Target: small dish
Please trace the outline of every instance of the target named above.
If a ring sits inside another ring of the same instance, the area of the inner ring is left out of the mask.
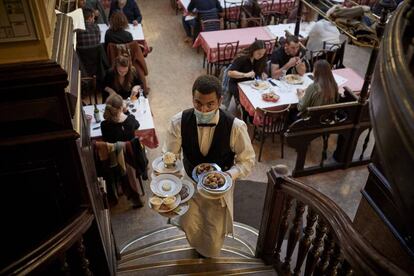
[[[280,96],[273,92],[268,92],[270,93],[263,93],[262,95],[262,99],[267,102],[277,102],[280,98]]]
[[[161,156],[156,158],[153,160],[152,165],[153,170],[157,172],[158,173],[175,173],[180,171],[183,169],[183,165],[180,159],[175,162],[175,166],[171,167],[166,167],[163,161],[163,157]]]
[[[168,205],[168,206],[165,204],[160,205],[159,209],[156,209],[152,208],[150,201],[149,204],[150,208],[159,213],[165,213],[169,212],[173,210],[179,206],[181,202],[181,198],[180,195],[176,195],[178,196],[175,196],[175,201]]]
[[[185,179],[183,179],[182,182],[183,185],[181,190],[179,194],[181,197],[181,203],[187,202],[190,198],[191,199],[194,194],[195,191],[194,186],[191,182]]]
[[[151,191],[156,195],[162,197],[176,196],[181,190],[182,188],[182,184],[181,180],[177,177],[173,175],[169,174],[162,174],[158,176],[154,178],[153,178],[150,184]]]
[[[224,193],[231,188],[232,184],[232,180],[229,175],[220,171],[211,171],[213,172],[204,173],[201,177],[198,182],[202,188],[206,191],[210,193]]]

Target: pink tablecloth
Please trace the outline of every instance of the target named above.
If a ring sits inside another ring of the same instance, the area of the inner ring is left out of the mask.
[[[251,28],[233,29],[208,32],[201,32],[195,41],[193,47],[201,46],[206,54],[207,60],[210,64],[217,61],[217,43],[222,43],[239,41],[239,45],[238,50],[240,51],[245,48],[246,48],[255,41],[256,37],[257,39],[266,40],[273,39],[273,36],[269,32],[266,27],[255,27]]]

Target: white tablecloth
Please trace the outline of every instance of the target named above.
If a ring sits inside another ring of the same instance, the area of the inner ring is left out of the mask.
[[[144,40],[144,35],[141,23],[136,26],[132,25],[134,24],[129,24],[129,26],[126,30],[132,34],[133,38],[133,40]],[[110,27],[105,24],[98,24],[101,34],[101,43],[104,43],[105,35],[106,31]]]
[[[291,34],[295,34],[294,33],[296,23],[289,23],[291,24],[287,24],[269,25],[267,27],[268,31],[275,37],[285,37],[285,31],[289,31]],[[307,37],[309,33],[309,32],[315,23],[316,22],[309,22],[311,23],[305,22],[301,22],[300,27],[299,34],[303,37]]]
[[[155,129],[154,124],[148,99],[145,99],[145,107],[143,111],[138,110],[138,101],[133,102],[135,106],[134,108],[137,109],[135,113],[130,112],[133,114],[140,124],[139,130]],[[89,105],[83,107],[85,114],[92,116],[92,119],[90,128],[91,138],[101,137],[102,135],[100,125],[100,123],[96,123],[95,119],[93,116],[94,105]],[[103,113],[105,108],[105,104],[99,104],[97,106],[100,112],[101,118],[103,121]],[[128,108],[130,110],[133,108]]]

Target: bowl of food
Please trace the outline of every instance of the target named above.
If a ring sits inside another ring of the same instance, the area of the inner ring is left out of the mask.
[[[264,93],[262,94],[262,98],[264,101],[271,102],[277,102],[280,98],[280,96],[273,92],[268,92],[270,93]]]
[[[177,160],[176,155],[174,153],[170,152],[166,152],[163,156],[163,162],[165,167],[168,168],[174,168],[176,164]]]
[[[193,168],[192,177],[194,180],[194,181],[198,182],[200,176],[205,173],[213,171],[221,171],[221,169],[217,164],[213,163],[202,163]]]
[[[152,197],[151,197],[149,201],[150,203],[151,208],[155,210],[158,210],[163,203],[163,199],[159,197],[155,196],[154,196]]]
[[[167,197],[163,199],[162,203],[169,209],[173,208],[175,206],[176,198],[177,197],[173,196],[171,197]]]
[[[199,185],[206,191],[212,193],[223,193],[227,191],[231,186],[232,185],[232,181],[230,177],[225,173],[220,171],[211,171],[213,172],[209,172],[202,175],[199,181]]]
[[[288,84],[302,84],[304,81],[302,77],[300,75],[296,74],[290,74],[286,76],[285,79]]]

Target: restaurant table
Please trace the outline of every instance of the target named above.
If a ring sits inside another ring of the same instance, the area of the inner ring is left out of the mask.
[[[253,123],[259,122],[255,115],[256,108],[268,109],[272,110],[287,104],[295,105],[298,103],[297,90],[298,88],[305,89],[313,82],[308,76],[312,73],[306,73],[303,77],[303,83],[299,85],[286,84],[288,83],[274,79],[270,80],[278,86],[272,86],[269,82],[269,88],[261,90],[253,88],[253,81],[242,82],[238,83],[240,102],[241,104],[249,114],[249,115],[254,117]],[[346,86],[350,88],[353,92],[357,92],[361,90],[363,83],[363,78],[361,77],[350,68],[346,68],[342,69],[333,70],[334,77],[339,87],[339,93],[343,93],[343,87]],[[274,92],[281,98],[276,102],[267,102],[262,99],[262,94],[272,91]]]
[[[287,30],[290,34],[294,34],[295,27],[296,23],[288,23],[290,24],[286,24],[270,25],[266,26],[268,30],[273,36],[274,38],[278,37],[278,38],[287,36],[285,35]],[[300,28],[299,33],[302,37],[307,37],[312,27],[314,26],[315,22],[304,22],[300,24]]]
[[[145,99],[144,104],[144,110],[138,110],[138,101],[133,102],[134,107],[129,109],[138,121],[140,125],[139,129],[135,133],[140,139],[141,143],[149,148],[156,148],[159,144],[155,129],[152,115],[148,99]],[[96,122],[93,116],[94,110],[94,105],[83,106],[84,113],[93,117],[90,124],[90,137],[93,139],[100,139],[102,135],[100,125],[101,124]],[[103,113],[105,108],[105,104],[98,104],[97,106],[100,112],[101,119],[103,120]],[[133,112],[130,110],[135,108],[137,112]]]
[[[183,11],[184,15],[188,15],[188,11],[187,8],[190,2],[190,0],[177,0],[177,4]],[[246,0],[227,0],[227,2],[231,2],[236,4],[234,6],[232,3],[232,5],[229,12],[231,16],[232,11],[233,9],[235,13],[237,8],[237,7],[241,6],[242,2],[246,2]],[[275,1],[271,10],[269,11],[274,11],[281,10],[280,8],[279,1]],[[261,6],[263,9],[263,5],[267,4],[271,4],[271,1],[267,0],[258,0],[258,2]],[[280,5],[284,6],[284,4],[287,4],[292,2],[292,0],[282,0]],[[224,0],[219,0],[222,8],[224,9],[225,5],[224,4]]]
[[[231,29],[225,30],[206,32],[201,32],[198,36],[193,45],[194,48],[201,46],[203,49],[206,55],[207,62],[211,64],[217,61],[217,44],[220,43],[232,42],[239,41],[239,45],[238,50],[239,52],[247,47],[254,42],[256,38],[262,40],[269,40],[273,38],[267,29],[267,27],[253,27],[251,28]]]

